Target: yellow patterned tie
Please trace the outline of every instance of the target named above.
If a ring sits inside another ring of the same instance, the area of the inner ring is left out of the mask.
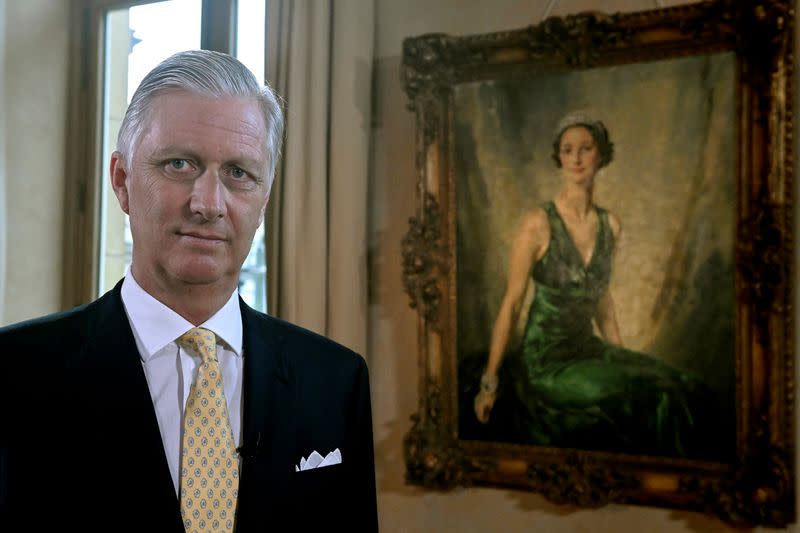
[[[239,460],[234,444],[224,392],[222,374],[217,360],[215,333],[203,328],[194,328],[179,338],[178,343],[200,354],[202,360],[186,404],[183,428],[180,481],[180,496],[181,514],[186,533],[232,532],[234,523],[239,481]]]

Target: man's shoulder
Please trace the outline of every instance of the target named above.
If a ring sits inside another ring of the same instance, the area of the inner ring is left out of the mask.
[[[80,325],[84,322],[85,311],[88,305],[83,305],[64,311],[58,312],[0,327],[0,340],[10,341],[16,339],[28,338],[32,340],[38,339],[42,341],[53,340],[53,335],[60,332],[67,333],[81,329]]]
[[[298,325],[279,318],[256,311],[252,311],[251,317],[255,322],[254,326],[269,335],[275,336],[275,340],[282,350],[295,362],[303,362],[325,364],[355,365],[360,366],[364,364],[364,358],[351,349],[327,337]]]
[[[6,347],[23,346],[30,348],[40,345],[53,345],[65,348],[66,344],[83,342],[93,334],[93,330],[97,327],[95,323],[99,317],[111,310],[108,304],[113,303],[112,295],[109,293],[95,301],[66,310],[8,325],[0,328],[0,346]]]
[[[58,380],[70,357],[81,352],[90,336],[87,324],[87,305],[13,324],[0,328],[0,357],[6,370],[0,378],[3,388],[19,386],[28,381],[13,382],[21,377],[34,375],[44,384],[48,378]]]

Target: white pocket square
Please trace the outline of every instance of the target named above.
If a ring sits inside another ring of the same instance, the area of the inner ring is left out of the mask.
[[[342,458],[340,450],[338,448],[327,454],[327,456],[323,458],[317,451],[313,451],[308,458],[302,457],[299,464],[294,467],[296,472],[339,464],[342,462]]]

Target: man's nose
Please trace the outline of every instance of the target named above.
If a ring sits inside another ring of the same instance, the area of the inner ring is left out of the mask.
[[[227,214],[227,210],[224,197],[224,186],[215,170],[207,168],[200,177],[195,180],[190,201],[190,209],[192,213],[200,216],[207,221],[212,221],[218,218],[222,218]]]

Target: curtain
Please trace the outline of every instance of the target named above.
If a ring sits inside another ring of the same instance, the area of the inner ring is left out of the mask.
[[[371,76],[374,3],[370,0],[282,0],[268,3],[267,77],[270,83],[284,99],[287,119],[283,157],[272,191],[267,216],[269,313],[327,336],[361,353],[366,351],[367,294],[366,257],[367,180],[369,153]]]

